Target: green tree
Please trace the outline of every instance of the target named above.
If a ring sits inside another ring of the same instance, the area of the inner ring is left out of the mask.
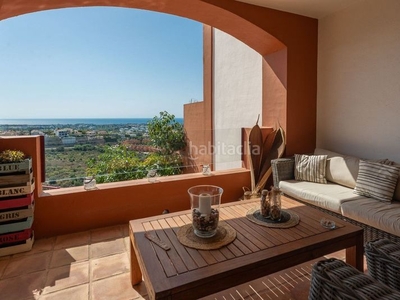
[[[157,153],[144,154],[144,153],[139,154],[131,150],[124,144],[116,146],[105,146],[101,151],[97,158],[93,158],[88,161],[87,175],[95,176],[97,182],[99,183],[120,181],[144,178],[149,170],[156,170],[159,175],[164,176],[180,174],[182,169],[182,158],[180,153],[186,146],[186,137],[184,131],[183,125],[175,120],[175,116],[165,112],[160,112],[160,117],[154,117],[148,124],[148,132],[152,145],[159,149]]]
[[[175,120],[175,116],[165,111],[160,113],[159,117],[154,117],[148,124],[148,130],[149,136],[153,145],[158,149],[161,154],[165,155],[169,155],[177,151],[182,150],[186,147],[186,141],[184,129],[183,125]]]
[[[122,181],[142,178],[146,176],[146,171],[142,168],[140,160],[135,152],[122,145],[117,145],[115,146],[111,146],[105,147],[105,151],[96,158],[93,158],[88,161],[87,175],[95,176],[97,183]]]
[[[152,169],[157,171],[160,176],[165,176],[181,174],[182,165],[182,161],[181,157],[178,153],[174,153],[170,155],[163,155],[159,153],[150,153],[143,162],[143,169],[150,170]]]

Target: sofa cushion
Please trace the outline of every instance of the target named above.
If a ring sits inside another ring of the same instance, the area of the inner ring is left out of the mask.
[[[368,161],[360,160],[359,167],[359,172],[354,193],[368,197],[374,198],[381,201],[390,203],[392,201],[397,181],[399,174],[399,169],[397,166]]]
[[[397,236],[400,236],[400,203],[396,202],[389,204],[384,203],[370,198],[355,200],[342,203],[342,215],[349,218],[382,230],[388,232]]]
[[[280,181],[279,186],[283,193],[289,196],[337,213],[341,213],[340,207],[342,203],[359,199],[368,199],[364,197],[354,194],[353,189],[329,182],[326,184],[320,184],[306,181],[287,180],[283,181]]]
[[[319,148],[316,148],[314,152],[315,155],[327,155],[326,178],[329,181],[348,187],[353,188],[356,186],[356,182],[358,173],[359,163],[359,158],[347,155],[345,155]]]
[[[313,155],[295,154],[295,164],[294,169],[295,167],[294,174],[296,180],[313,182],[326,184],[327,182],[325,177],[326,169],[326,165],[327,155]]]

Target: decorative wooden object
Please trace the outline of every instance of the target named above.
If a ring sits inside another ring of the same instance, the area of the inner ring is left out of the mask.
[[[34,240],[34,233],[31,227],[34,219],[34,197],[33,192],[35,188],[35,181],[33,176],[32,163],[31,157],[21,162],[9,163],[1,163],[0,166],[0,256],[8,255],[31,250]]]

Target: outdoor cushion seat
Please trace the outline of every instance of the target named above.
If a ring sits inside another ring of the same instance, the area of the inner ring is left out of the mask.
[[[276,159],[271,161],[274,186],[278,186],[284,194],[299,201],[317,208],[329,214],[363,228],[364,232],[364,243],[379,238],[387,238],[400,244],[400,176],[399,172],[398,164],[388,159],[364,159],[317,148],[314,153],[307,156],[300,163],[296,162],[296,156]],[[320,157],[327,157],[325,167],[327,184],[314,182],[313,177],[296,179],[295,173],[304,173],[308,176],[323,170],[324,165],[318,162]],[[360,167],[362,176],[360,174]]]
[[[344,202],[358,199],[363,200],[368,198],[352,193],[354,191],[341,185],[329,182],[327,184],[323,184],[305,181],[286,180],[284,181],[280,181],[279,186],[282,191],[287,195],[303,201],[337,213],[341,214],[341,206]]]
[[[351,219],[357,221],[364,223],[375,228],[379,228],[384,231],[390,233],[394,235],[398,235],[400,231],[400,202],[396,202],[394,201],[390,204],[381,202],[371,198],[366,198],[342,203],[341,211],[343,216]]]

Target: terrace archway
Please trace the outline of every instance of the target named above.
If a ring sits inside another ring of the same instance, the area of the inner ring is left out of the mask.
[[[109,6],[142,9],[171,14],[192,19],[219,29],[240,40],[258,52],[264,57],[263,70],[263,115],[262,126],[273,126],[278,121],[285,128],[287,140],[287,154],[312,152],[315,147],[316,135],[317,42],[318,20],[230,0],[129,0],[24,0],[2,0],[0,7],[0,20],[29,13],[53,9],[77,7],[104,6]],[[209,83],[211,74],[205,70],[204,93],[205,129],[212,129],[211,117],[212,113],[212,87]]]

